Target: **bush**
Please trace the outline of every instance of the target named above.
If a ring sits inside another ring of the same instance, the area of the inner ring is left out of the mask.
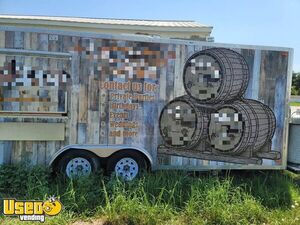
[[[24,165],[2,165],[0,168],[0,197],[10,197],[28,199],[36,199],[34,198],[43,199],[43,194],[50,192],[49,187],[50,172],[47,168],[40,166],[33,166],[35,167]]]

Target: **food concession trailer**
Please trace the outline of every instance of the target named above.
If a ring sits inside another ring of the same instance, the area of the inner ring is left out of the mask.
[[[114,172],[128,180],[137,176],[142,169],[183,169],[187,170],[238,169],[285,169],[287,156],[288,104],[290,93],[293,51],[289,48],[227,44],[184,40],[168,39],[146,36],[99,34],[90,32],[54,30],[41,27],[24,27],[8,25],[0,27],[0,150],[3,163],[15,163],[46,164],[70,177],[90,173],[102,168],[109,172]]]

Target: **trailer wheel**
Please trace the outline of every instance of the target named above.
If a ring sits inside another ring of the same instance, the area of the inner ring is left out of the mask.
[[[56,171],[66,175],[67,177],[72,178],[77,178],[83,176],[87,176],[96,171],[100,168],[99,158],[93,154],[89,152],[82,150],[76,150],[68,152],[60,158],[55,169]]]
[[[135,151],[127,150],[129,151],[123,150],[114,154],[108,159],[107,164],[107,172],[110,174],[114,172],[116,176],[120,177],[126,181],[130,181],[139,176],[143,170],[147,169],[147,164],[142,154]]]

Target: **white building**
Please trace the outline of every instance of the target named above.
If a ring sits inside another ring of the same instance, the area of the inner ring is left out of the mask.
[[[90,32],[112,34],[136,34],[156,36],[167,38],[192,39],[195,40],[212,41],[213,37],[210,37],[213,27],[211,26],[204,25],[194,21],[180,20],[143,20],[121,19],[113,19],[91,18],[67,17],[33,16],[5,15],[0,15],[0,26],[30,27],[43,28],[48,27],[48,29]]]

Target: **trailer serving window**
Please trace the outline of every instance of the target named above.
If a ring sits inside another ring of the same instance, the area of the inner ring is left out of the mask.
[[[70,72],[71,68],[71,55],[67,53],[62,53],[5,48],[0,50],[0,118],[1,122],[0,127],[0,140],[13,141],[27,140],[32,141],[44,141],[65,140],[65,124],[67,112],[68,98],[70,91],[71,76]]]
[[[0,113],[11,113],[26,114],[30,113],[35,114],[67,114],[67,106],[68,90],[70,82],[70,78],[71,56],[67,53],[59,53],[39,51],[35,51],[12,49],[0,49]]]

